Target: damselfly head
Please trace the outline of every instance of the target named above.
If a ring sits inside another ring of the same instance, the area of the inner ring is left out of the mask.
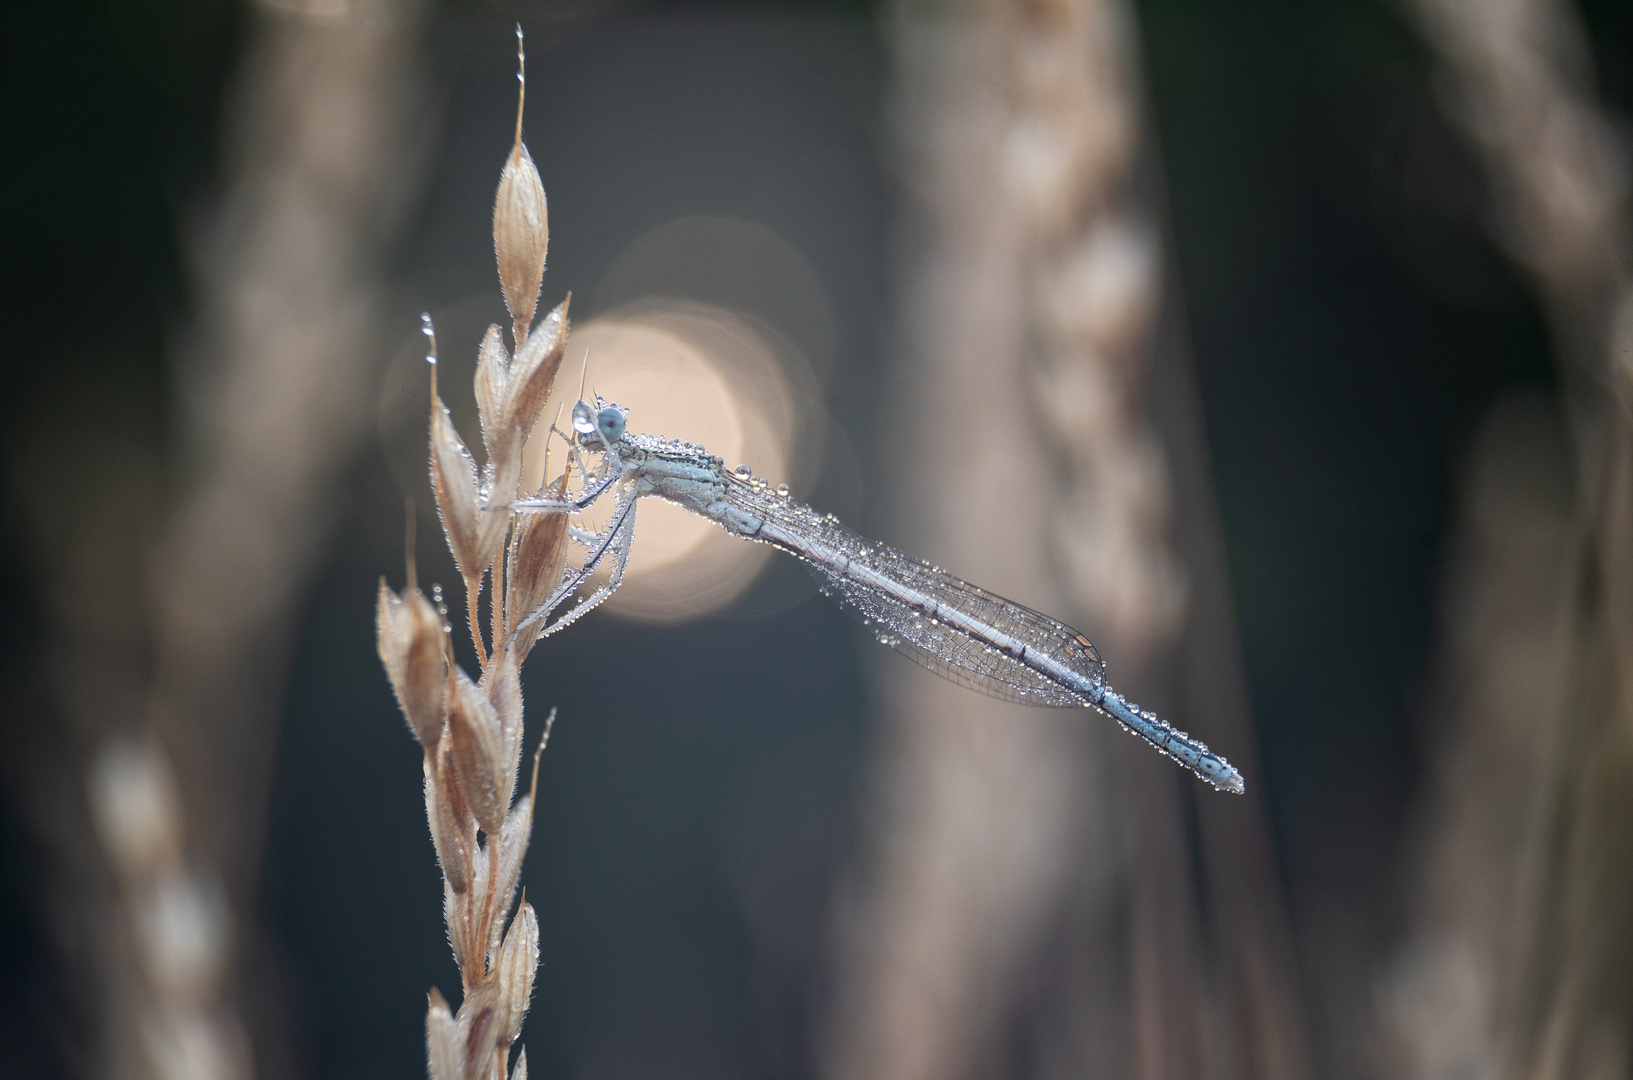
[[[597,395],[593,406],[581,400],[575,404],[572,416],[573,428],[578,435],[580,446],[598,442],[609,448],[622,437],[626,429],[627,411],[618,405],[606,402]]]

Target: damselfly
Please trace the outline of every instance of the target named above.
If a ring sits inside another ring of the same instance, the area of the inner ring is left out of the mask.
[[[590,549],[582,565],[566,571],[560,587],[517,628],[548,619],[589,580],[596,567],[610,561],[609,580],[542,629],[545,636],[571,624],[611,594],[622,580],[632,542],[637,501],[655,495],[713,521],[735,536],[772,545],[807,561],[826,593],[875,632],[880,641],[950,680],[1001,699],[1034,705],[1097,708],[1220,790],[1242,792],[1240,772],[1206,746],[1122,698],[1105,681],[1105,664],[1083,634],[1045,615],[988,592],[882,544],[870,542],[839,523],[790,498],[786,486],[772,488],[743,465],[731,470],[701,446],[627,431],[627,410],[597,398],[593,406],[580,400],[572,411],[574,449],[600,456],[594,470],[579,461],[581,494],[519,499],[509,507],[520,512],[576,513],[610,493],[616,505],[600,532],[574,532]]]

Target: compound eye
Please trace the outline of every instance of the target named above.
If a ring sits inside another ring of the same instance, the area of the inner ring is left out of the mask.
[[[609,445],[617,441],[625,433],[626,419],[622,410],[614,406],[606,406],[599,411],[596,418],[596,427],[604,442]]]

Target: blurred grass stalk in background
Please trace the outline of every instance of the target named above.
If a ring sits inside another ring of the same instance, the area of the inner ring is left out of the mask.
[[[1116,0],[899,2],[890,8],[888,32],[895,67],[894,128],[907,186],[902,337],[907,354],[889,415],[908,418],[892,435],[895,542],[1003,593],[1082,624],[1142,702],[1245,764],[1247,798],[1214,799],[1169,763],[1132,750],[1108,721],[1001,705],[899,665],[879,665],[876,687],[886,713],[875,770],[872,851],[863,883],[841,906],[842,958],[825,1071],[834,1080],[946,1080],[987,1075],[1300,1078],[1307,1074],[1286,910],[1274,867],[1178,300],[1162,286],[1166,243],[1160,182],[1140,93],[1133,13]]]
[[[338,506],[331,490],[367,425],[381,298],[371,275],[376,252],[415,174],[398,149],[415,82],[405,68],[420,8],[416,3],[267,1],[253,10],[252,39],[228,110],[224,184],[191,247],[198,314],[173,362],[179,407],[171,461],[149,461],[110,439],[98,417],[123,403],[97,401],[92,386],[75,417],[79,453],[62,454],[38,439],[29,452],[51,467],[23,471],[40,479],[24,496],[60,679],[55,689],[69,722],[64,747],[37,742],[22,769],[33,824],[78,879],[59,883],[73,912],[69,936],[97,944],[82,973],[92,994],[90,1047],[76,1047],[92,1074],[131,1080],[240,1080],[289,1072],[281,986],[263,948],[253,907],[292,621]],[[88,526],[85,492],[94,492],[99,524]],[[98,840],[113,873],[95,865]],[[95,471],[64,478],[64,463]],[[87,787],[91,819],[76,807]]]
[[[1528,913],[1536,902],[1535,889],[1521,887],[1527,850],[1542,838],[1533,835],[1552,766],[1571,665],[1571,576],[1576,530],[1568,450],[1556,409],[1544,398],[1506,400],[1488,415],[1468,457],[1458,522],[1448,557],[1428,768],[1414,852],[1408,935],[1379,982],[1379,1017],[1384,1053],[1374,1065],[1387,1074],[1415,1078],[1499,1076],[1504,1020],[1524,964]],[[1533,1075],[1516,1064],[1515,1076]]]
[[[1417,0],[1411,7],[1440,58],[1445,105],[1487,164],[1495,241],[1528,270],[1551,323],[1564,398],[1570,450],[1534,407],[1510,404],[1490,419],[1471,464],[1442,647],[1441,754],[1423,840],[1424,867],[1408,942],[1381,990],[1385,1027],[1405,1075],[1569,1078],[1625,1075],[1633,1063],[1633,669],[1633,297],[1628,274],[1627,149],[1597,102],[1586,39],[1573,8],[1554,0]]]

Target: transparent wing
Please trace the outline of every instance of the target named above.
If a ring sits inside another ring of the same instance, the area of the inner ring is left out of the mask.
[[[1043,706],[1083,707],[1091,703],[1080,694],[943,619],[932,618],[889,594],[827,566],[827,554],[864,567],[921,595],[932,597],[943,611],[957,611],[1071,667],[1093,686],[1103,685],[1104,663],[1087,639],[1067,625],[987,591],[889,547],[866,540],[829,516],[824,516],[791,499],[774,494],[756,482],[731,479],[726,496],[738,506],[801,538],[817,556],[777,543],[805,561],[824,592],[876,634],[878,639],[926,668],[961,685],[1004,700]]]
[[[961,685],[1000,699],[1026,704],[1060,707],[1083,707],[1089,704],[1083,697],[997,649],[935,620],[928,620],[887,595],[832,576],[815,563],[807,563],[825,593],[839,601],[841,608],[875,633],[878,640],[931,671]],[[1007,606],[1005,614],[1025,614],[1052,623],[1038,613],[993,596]],[[1087,677],[1096,681],[1101,662],[1096,658],[1078,666]],[[1064,651],[1077,635],[1075,631],[1055,623],[1065,633],[1059,643]],[[972,588],[962,581],[947,574],[950,582]],[[1043,633],[1050,632],[1040,625],[1035,628]],[[976,601],[976,597],[960,597],[966,601]]]

